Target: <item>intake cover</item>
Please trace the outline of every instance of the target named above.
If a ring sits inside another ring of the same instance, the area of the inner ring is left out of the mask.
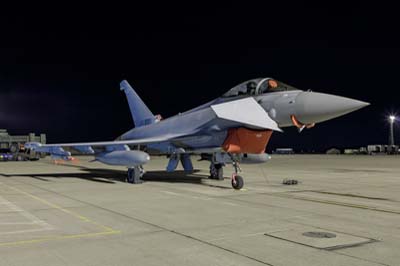
[[[226,152],[233,153],[248,153],[257,154],[264,153],[267,144],[272,134],[272,130],[257,131],[244,128],[238,128],[236,129],[229,129],[227,137],[224,142],[222,147]]]

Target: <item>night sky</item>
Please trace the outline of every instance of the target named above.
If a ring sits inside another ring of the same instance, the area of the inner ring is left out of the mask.
[[[126,78],[154,113],[167,117],[197,106],[219,96],[237,84],[255,77],[273,77],[298,88],[340,95],[370,102],[371,106],[343,117],[319,124],[313,129],[298,134],[295,128],[285,129],[285,134],[274,133],[268,150],[278,147],[321,150],[331,147],[352,147],[388,142],[386,115],[399,109],[399,83],[400,53],[398,37],[400,21],[395,7],[370,5],[357,0],[352,4],[330,4],[305,1],[270,3],[262,5],[240,3],[201,5],[188,1],[183,5],[172,4],[120,5],[64,6],[60,4],[42,7],[36,6],[13,9],[3,9],[0,18],[0,110],[1,128],[7,128],[11,134],[24,134],[31,131],[47,133],[49,142],[112,140],[133,126],[125,96],[119,89],[119,82]],[[400,142],[400,127],[398,132],[396,140]]]

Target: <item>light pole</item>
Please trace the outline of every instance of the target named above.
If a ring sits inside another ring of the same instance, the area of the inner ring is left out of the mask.
[[[397,118],[393,115],[390,115],[389,118],[390,127],[389,138],[390,152],[395,152],[393,151],[394,147],[394,123],[396,119]]]

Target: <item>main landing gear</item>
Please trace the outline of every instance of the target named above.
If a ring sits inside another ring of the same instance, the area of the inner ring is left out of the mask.
[[[223,171],[223,164],[219,163],[211,163],[210,168],[210,174],[209,178],[211,179],[220,180],[224,180]]]
[[[127,177],[127,182],[133,184],[140,184],[144,182],[141,179],[143,176],[145,172],[142,166],[136,166],[128,168]]]

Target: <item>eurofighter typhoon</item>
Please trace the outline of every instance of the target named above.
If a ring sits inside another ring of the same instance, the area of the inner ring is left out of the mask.
[[[271,157],[264,152],[271,136],[274,131],[282,132],[282,128],[294,126],[301,130],[312,127],[316,124],[352,112],[368,105],[368,103],[348,98],[327,94],[308,91],[303,91],[271,78],[258,78],[241,83],[230,90],[220,97],[196,108],[166,119],[154,115],[145,104],[130,85],[125,80],[120,83],[121,90],[125,92],[135,127],[122,135],[114,141],[54,144],[43,144],[34,142],[26,143],[25,147],[38,152],[49,153],[54,159],[71,160],[71,152],[63,149],[63,146],[81,153],[94,155],[95,159],[105,164],[124,166],[128,167],[127,176],[127,183],[139,184],[144,173],[143,165],[150,161],[150,155],[165,155],[170,158],[165,170],[170,172],[175,170],[180,162],[185,172],[193,172],[193,166],[191,156],[195,154],[200,155],[202,159],[210,161],[210,178],[224,180],[223,167],[228,164],[233,166],[233,173],[230,178],[233,189],[242,189],[244,182],[239,164],[254,163],[265,163]]]

